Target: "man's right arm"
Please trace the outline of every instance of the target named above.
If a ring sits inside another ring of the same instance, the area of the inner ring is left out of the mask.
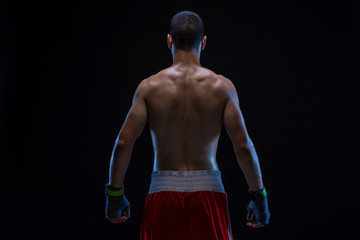
[[[224,112],[223,119],[224,126],[233,144],[234,151],[236,155],[237,160],[241,169],[245,176],[248,185],[251,191],[256,191],[262,189],[263,185],[262,178],[259,161],[256,153],[255,148],[247,132],[243,116],[240,109],[239,105],[239,101],[236,89],[232,82],[227,79],[227,85],[228,99],[226,103]]]

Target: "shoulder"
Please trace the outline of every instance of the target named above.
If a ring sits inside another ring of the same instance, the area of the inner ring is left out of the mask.
[[[155,73],[157,74],[152,75],[147,78],[143,79],[138,85],[137,90],[142,91],[142,92],[147,91],[152,88],[158,83],[159,73]]]
[[[138,89],[143,92],[148,93],[156,91],[160,88],[162,88],[168,84],[172,82],[171,81],[167,81],[175,77],[173,72],[170,72],[172,71],[168,69],[164,69],[154,74],[143,80],[139,83]]]
[[[150,77],[145,79],[144,79],[139,83],[135,91],[134,98],[141,97],[145,97],[147,93],[149,90],[149,78],[152,78]]]
[[[231,80],[230,79],[219,74],[213,73],[215,78],[216,78],[219,83],[219,87],[221,94],[224,98],[223,98],[225,101],[225,107],[228,102],[229,101],[233,101],[239,104],[239,99],[237,91],[235,86]]]
[[[222,75],[217,75],[220,80],[222,83],[224,87],[227,91],[236,91],[236,89],[233,83],[229,78],[225,77]]]
[[[211,76],[215,81],[218,84],[216,84],[219,88],[220,89],[225,92],[225,93],[230,94],[236,93],[236,89],[232,81],[228,78],[220,74],[218,74],[212,71],[207,69],[211,74]]]
[[[148,78],[142,80],[138,85],[135,92],[135,95],[140,95],[144,97],[148,95],[150,93],[155,89],[157,88],[160,83],[159,78],[159,74],[162,72],[158,72],[160,73],[157,73],[148,77]]]

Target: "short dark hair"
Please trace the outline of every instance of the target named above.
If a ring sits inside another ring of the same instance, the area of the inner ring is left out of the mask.
[[[197,13],[190,11],[181,11],[174,15],[172,18],[170,26],[170,35],[172,36],[175,47],[179,49],[188,51],[199,45],[201,40],[204,34],[204,26],[203,22],[201,18]]]

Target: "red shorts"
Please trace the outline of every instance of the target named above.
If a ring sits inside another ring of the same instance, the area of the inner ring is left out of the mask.
[[[196,171],[181,171],[162,171],[153,173],[149,194],[147,195],[142,220],[140,240],[193,240],[232,240],[231,226],[228,209],[227,195],[223,189],[218,170],[198,170]],[[173,173],[177,173],[174,177]]]

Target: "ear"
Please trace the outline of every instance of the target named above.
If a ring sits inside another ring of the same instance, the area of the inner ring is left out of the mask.
[[[169,49],[172,49],[173,41],[172,36],[169,34],[167,34],[167,44]]]
[[[205,50],[204,49],[206,45],[207,36],[203,36],[203,38],[201,40],[201,50]]]

